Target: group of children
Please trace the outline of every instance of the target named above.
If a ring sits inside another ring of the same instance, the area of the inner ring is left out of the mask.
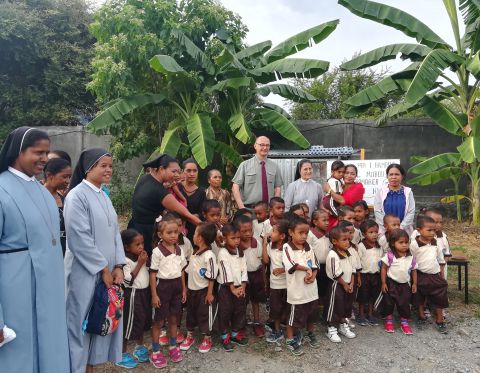
[[[294,355],[302,355],[302,344],[307,343],[314,348],[320,347],[314,328],[322,313],[327,326],[327,338],[333,342],[341,342],[341,336],[355,339],[355,324],[364,326],[380,324],[373,314],[378,310],[383,320],[386,333],[394,332],[394,308],[399,313],[402,333],[413,334],[409,324],[411,304],[417,308],[419,321],[425,324],[429,310],[433,310],[438,331],[446,333],[443,310],[448,306],[445,257],[450,254],[447,238],[442,231],[442,215],[432,209],[424,212],[417,218],[417,228],[411,237],[401,228],[399,219],[392,215],[385,215],[383,228],[369,218],[369,209],[364,201],[338,208],[339,224],[329,228],[329,211],[320,208],[310,215],[306,204],[293,205],[286,213],[284,201],[277,196],[268,203],[260,202],[255,205],[254,214],[248,209],[238,210],[231,223],[220,226],[220,204],[214,200],[206,200],[203,206],[203,223],[196,228],[192,244],[185,235],[183,222],[174,212],[158,217],[155,225],[154,248],[150,259],[143,249],[143,236],[132,229],[121,232],[128,263],[124,268],[125,275],[124,356],[118,365],[129,368],[150,360],[156,368],[166,367],[167,360],[161,351],[161,345],[167,345],[171,362],[180,362],[183,357],[181,352],[191,348],[195,340],[194,332],[197,327],[203,338],[198,350],[204,354],[212,349],[212,333],[215,323],[224,351],[233,351],[234,345],[246,346],[247,304],[251,303],[254,335],[261,338],[266,334],[260,316],[260,304],[265,303],[269,314],[265,324],[270,330],[266,338],[269,343],[283,340]],[[143,333],[152,328],[152,354],[143,344]],[[186,306],[186,337],[181,333],[179,327]],[[137,341],[132,355],[127,352],[127,340]],[[358,305],[356,323],[352,323],[356,301]]]

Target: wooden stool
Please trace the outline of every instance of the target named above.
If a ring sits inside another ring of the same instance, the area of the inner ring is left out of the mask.
[[[458,274],[458,290],[462,290],[462,272],[461,268],[464,267],[464,300],[465,304],[469,304],[468,285],[468,266],[469,262],[467,258],[462,256],[452,256],[447,262],[447,266],[457,266]]]

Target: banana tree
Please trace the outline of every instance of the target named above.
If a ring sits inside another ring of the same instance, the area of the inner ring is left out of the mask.
[[[229,50],[229,45],[222,44],[218,55],[211,59],[180,30],[175,30],[170,33],[184,49],[184,54],[175,58],[165,55],[154,56],[150,61],[150,66],[164,77],[168,87],[161,96],[150,94],[142,95],[143,100],[133,97],[121,99],[113,104],[122,107],[122,111],[111,105],[89,124],[89,128],[96,130],[107,130],[122,120],[132,111],[151,103],[172,106],[177,114],[163,131],[162,141],[157,151],[176,156],[182,146],[190,150],[202,169],[211,164],[215,150],[225,159],[237,166],[242,159],[236,150],[239,141],[245,144],[252,141],[254,129],[259,127],[267,127],[276,131],[302,148],[307,148],[309,143],[296,127],[287,113],[281,108],[275,105],[262,103],[259,97],[274,93],[287,99],[302,102],[315,101],[315,97],[284,82],[264,85],[285,78],[302,76],[315,78],[328,70],[329,63],[322,60],[286,58],[296,52],[318,43],[330,35],[336,28],[338,21],[332,21],[309,29],[286,40],[272,49],[269,41],[236,51]],[[185,58],[193,59],[199,67],[194,71],[186,71],[181,65]]]
[[[468,178],[474,225],[480,226],[480,196],[478,179],[480,166],[480,114],[477,109],[480,89],[480,0],[460,0],[458,9],[455,0],[442,0],[450,21],[455,45],[451,46],[425,24],[413,16],[399,9],[387,5],[365,0],[338,0],[339,4],[345,7],[357,16],[394,28],[415,39],[417,43],[390,44],[362,54],[341,65],[343,70],[355,70],[373,66],[382,62],[400,57],[411,61],[411,65],[404,70],[390,75],[375,85],[354,95],[347,103],[350,107],[349,112],[352,116],[367,109],[376,101],[387,98],[394,94],[403,94],[403,100],[385,111],[376,121],[380,125],[411,111],[420,108],[443,129],[459,138],[458,153],[433,157],[413,167],[412,172],[424,173],[423,168],[427,169],[425,177],[413,179],[413,183],[434,183],[440,176],[444,178],[457,177],[460,172]],[[460,36],[459,13],[462,14],[465,27],[465,34]],[[438,157],[449,162],[437,168]]]

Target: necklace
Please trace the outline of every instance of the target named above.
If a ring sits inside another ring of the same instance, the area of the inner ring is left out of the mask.
[[[15,179],[21,186],[32,202],[36,207],[38,210],[51,234],[51,240],[52,246],[56,246],[57,242],[55,238],[55,236],[53,226],[53,219],[51,215],[49,210],[47,201],[46,200],[42,190],[39,188],[41,188],[35,180],[34,182],[35,184],[39,190],[43,200],[49,219],[46,218],[43,212],[43,209],[38,206],[38,205],[32,197],[28,192],[23,184],[16,178]]]
[[[186,186],[187,185],[184,185],[184,189],[185,191],[188,195],[192,195],[196,190],[198,190],[199,187],[196,185],[194,185],[194,189],[192,190],[188,190]]]

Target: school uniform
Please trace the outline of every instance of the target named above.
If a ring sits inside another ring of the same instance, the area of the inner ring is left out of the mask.
[[[138,258],[130,253],[126,253],[126,264],[123,268],[124,276],[124,307],[123,314],[124,338],[128,340],[137,340],[141,338],[144,332],[150,329],[152,317],[151,297],[151,293],[149,285],[149,272],[145,263],[135,277],[132,273],[137,266]]]
[[[283,247],[276,249],[272,248],[272,244],[270,242],[267,247],[267,252],[270,259],[270,277],[269,281],[270,289],[270,319],[274,320],[283,319],[286,317],[288,305],[287,304],[287,293],[286,272],[276,275],[273,274],[274,269],[283,268]]]
[[[417,276],[417,292],[414,296],[414,304],[418,306],[424,304],[426,298],[432,303],[441,308],[447,308],[449,304],[447,294],[448,284],[444,277],[440,276],[440,265],[445,264],[442,248],[438,245],[435,238],[429,244],[425,244],[420,241],[419,236],[410,242],[410,251],[415,257],[418,265]]]
[[[260,236],[262,238],[266,236],[272,232],[273,230],[273,224],[274,226],[277,222],[279,220],[272,216],[268,219],[265,220],[263,226],[263,230]]]
[[[355,272],[354,262],[350,259],[351,255],[349,251],[343,253],[338,251],[334,248],[331,249],[327,256],[326,263],[326,271],[327,275],[330,280],[327,290],[327,303],[324,309],[324,318],[329,324],[338,325],[341,323],[342,319],[350,317],[352,312],[353,299],[354,293],[347,293],[343,287],[343,286],[338,283],[338,279],[342,278],[344,282],[348,284],[354,280]]]
[[[309,230],[307,237],[307,242],[310,246],[312,249],[315,244],[317,240],[317,239],[316,235],[311,231],[313,230]]]
[[[317,261],[314,253],[310,246],[306,243],[303,249],[296,249],[291,242],[284,245],[282,259],[286,273],[287,295],[287,302],[290,306],[290,310],[288,318],[288,325],[297,328],[305,328],[307,324],[314,321],[316,304],[318,299],[318,292],[316,280],[309,284],[305,284],[304,279],[307,272],[296,270],[297,266],[309,267],[313,271],[318,269]]]
[[[383,255],[383,252],[377,241],[373,246],[364,240],[358,245],[358,252],[362,268],[360,276],[361,276],[361,285],[358,292],[358,302],[364,304],[371,302],[373,303],[378,297],[381,290],[380,267],[379,263]]]
[[[390,249],[388,241],[388,232],[385,233],[385,234],[381,236],[378,240],[378,242],[382,250],[383,254],[385,254],[390,251]]]
[[[237,288],[248,282],[247,267],[245,256],[239,248],[230,251],[226,248],[222,248],[219,252],[218,259],[218,271],[217,282],[219,283],[218,298],[218,307],[219,325],[221,333],[232,330],[237,331],[245,327],[246,323],[246,297],[237,298],[230,290],[230,284]]]
[[[409,319],[411,314],[410,310],[411,292],[411,288],[410,284],[411,278],[411,271],[417,269],[417,264],[414,256],[410,255],[401,257],[396,257],[392,251],[383,256],[381,260],[387,267],[387,277],[386,282],[388,289],[387,293],[381,292],[375,304],[375,308],[378,308],[381,304],[381,311],[382,317],[392,316],[395,306],[401,318]]]
[[[239,249],[242,250],[246,261],[248,278],[247,293],[248,297],[251,302],[258,303],[266,301],[265,280],[264,273],[264,267],[261,260],[262,256],[262,245],[256,238],[252,238],[249,246],[245,247],[241,241]]]
[[[360,273],[362,271],[362,267],[360,258],[357,247],[353,242],[351,242],[351,246],[347,249],[350,254],[349,260],[351,261],[353,269],[354,269],[354,274]],[[353,292],[352,296],[347,298],[350,303],[347,303],[347,308],[353,308],[353,303],[357,300],[358,296],[358,281],[354,282]],[[351,318],[351,315],[347,316]]]
[[[154,308],[154,320],[159,321],[163,320],[172,315],[177,315],[181,312],[182,302],[182,283],[181,279],[182,271],[187,267],[187,262],[180,246],[175,245],[175,253],[171,253],[161,242],[157,247],[153,249],[151,261],[150,272],[156,272],[157,284],[156,290],[161,302],[160,308]]]
[[[193,246],[190,240],[185,235],[181,234],[179,236],[178,244],[182,250],[183,253],[187,262],[189,262],[191,256],[193,252]]]
[[[354,228],[354,235],[352,241],[354,244],[358,246],[358,245],[363,239],[363,235],[360,229]]]
[[[312,248],[316,257],[318,265],[317,277],[316,278],[317,282],[317,286],[319,298],[323,298],[326,294],[327,289],[329,280],[326,274],[326,259],[329,252],[331,248],[331,244],[328,236],[324,233],[315,228],[312,228],[311,231],[315,236],[317,240]]]
[[[253,236],[259,240],[261,239],[262,233],[264,229],[265,221],[259,222],[258,219],[254,219],[252,222],[253,230]]]
[[[202,334],[210,335],[212,329],[214,320],[214,315],[213,306],[205,303],[205,299],[208,292],[208,286],[210,282],[215,280],[217,276],[218,270],[216,257],[210,248],[202,250],[198,250],[191,255],[189,263],[185,271],[188,273],[188,295],[186,324],[188,330],[192,330],[197,326]]]
[[[443,253],[444,258],[450,258],[452,255],[450,246],[448,238],[445,232],[441,231],[436,233],[436,238],[438,246],[440,247]],[[446,264],[444,268],[444,274],[445,280],[447,280],[448,274],[448,265]]]

